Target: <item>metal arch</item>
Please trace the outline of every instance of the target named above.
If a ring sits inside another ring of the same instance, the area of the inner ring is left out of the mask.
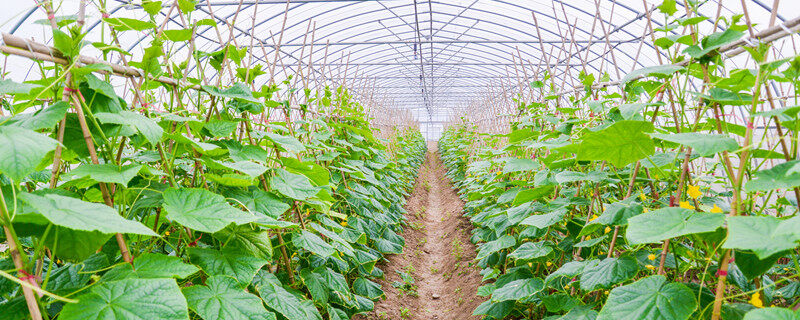
[[[525,31],[500,24],[496,22],[481,20],[468,16],[459,16],[462,18],[486,22],[492,25],[502,26],[522,34],[525,34],[533,37],[533,35]],[[530,23],[510,16],[488,11],[481,9],[476,9],[472,8],[471,10],[499,16],[499,17],[519,22],[523,25]],[[356,16],[349,16],[330,23],[329,23],[320,28],[321,29],[346,20],[357,18]],[[353,25],[346,26],[348,28],[355,28],[359,26],[381,20],[381,19],[367,21]],[[451,6],[462,10],[465,7],[446,3],[434,2],[438,5]],[[533,11],[551,19],[561,21],[561,20],[549,14],[540,12],[533,10]],[[287,27],[286,31],[294,27],[300,26],[308,20],[306,19]],[[345,6],[335,8],[325,13],[329,14],[334,11],[345,8],[356,3],[352,3]],[[459,15],[441,12],[437,12],[437,15],[442,15],[454,17]],[[382,9],[377,9],[360,14],[370,14],[383,11]],[[555,36],[561,37],[562,36],[548,29],[544,28],[542,29],[548,32]],[[370,31],[367,31],[355,34],[348,37],[351,38],[360,36]],[[487,33],[501,35],[497,32],[489,30],[478,29]],[[336,34],[345,28],[340,28],[329,34]],[[348,48],[341,48],[332,53],[335,54]],[[403,7],[407,5],[399,5],[389,9],[395,9]],[[512,5],[522,9],[529,10],[529,8],[521,7],[517,5]],[[534,44],[528,44],[532,49],[539,50],[532,45]],[[408,17],[409,15],[398,16],[398,18],[404,21],[401,17]],[[575,28],[588,34],[590,34],[581,28]],[[257,26],[267,22],[269,20],[263,20],[263,22],[256,25]],[[588,12],[578,9],[580,11],[591,16]],[[614,25],[609,21],[602,19],[610,25]],[[452,24],[461,27],[467,27],[463,25]],[[508,4],[507,2],[501,1],[496,1],[501,3]],[[506,46],[510,49],[514,49],[512,46]],[[294,40],[299,39],[298,35]],[[635,37],[633,34],[627,33]]]

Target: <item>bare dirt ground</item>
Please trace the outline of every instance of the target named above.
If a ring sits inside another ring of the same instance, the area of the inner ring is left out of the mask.
[[[471,223],[461,215],[463,202],[451,187],[450,181],[445,175],[445,168],[434,152],[429,152],[421,170],[412,194],[406,206],[408,213],[408,224],[403,234],[406,241],[406,247],[401,255],[388,256],[388,262],[380,266],[385,273],[386,279],[379,281],[386,294],[386,299],[375,303],[375,311],[353,318],[364,320],[404,319],[415,320],[458,320],[481,319],[471,314],[482,301],[476,294],[482,278],[473,262],[476,253],[474,245],[469,241]],[[399,272],[404,272],[413,276],[415,290],[400,290],[391,284],[396,283],[404,283]]]

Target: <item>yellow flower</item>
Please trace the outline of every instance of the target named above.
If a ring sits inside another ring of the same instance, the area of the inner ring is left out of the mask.
[[[342,220],[341,225],[346,227],[347,225],[347,221],[343,221]]]
[[[649,211],[649,209],[647,208],[643,208],[643,213],[648,213]]]
[[[599,217],[595,214],[593,214],[591,218],[590,217],[589,221],[592,221],[598,218]]]
[[[655,266],[649,264],[648,263],[645,267],[650,270],[651,270],[651,271],[656,269]]]
[[[688,201],[681,201],[680,203],[680,207],[683,208],[692,210],[696,208],[695,207],[691,205]]]
[[[532,268],[532,263],[531,262],[528,263],[530,268],[531,266]]]
[[[588,234],[585,238],[585,240],[590,240],[591,238],[590,234],[589,236]]]
[[[722,209],[715,204],[714,204],[713,208],[709,211],[712,213],[722,213],[723,211]]]
[[[687,192],[687,193],[691,198],[696,199],[702,196],[702,192],[701,192],[699,187],[698,186],[688,185]]]
[[[639,196],[642,202],[646,201],[647,198],[646,197],[644,193],[640,193],[640,195]]]
[[[548,261],[546,263],[547,268],[548,267],[552,266],[552,262]]]
[[[499,170],[497,173],[498,176],[502,174],[501,170],[500,172]]]
[[[652,254],[649,254],[648,257],[648,259],[652,261],[656,259],[656,255]]]
[[[761,298],[760,292],[755,292],[751,297],[750,302],[752,305],[758,308],[763,308],[763,302]]]
[[[612,229],[608,226],[607,225],[604,231],[605,234],[609,233]]]
[[[604,293],[606,295],[610,294],[609,293],[609,290],[605,290]]]
[[[165,234],[165,236],[168,236],[166,237],[170,236],[170,232],[168,231],[166,231]]]

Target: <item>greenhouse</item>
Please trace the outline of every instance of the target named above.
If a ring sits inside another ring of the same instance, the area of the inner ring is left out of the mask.
[[[481,319],[642,320],[800,320],[800,96],[800,1],[770,0],[5,0],[0,15],[0,227],[0,320],[166,319],[242,320],[477,320]]]

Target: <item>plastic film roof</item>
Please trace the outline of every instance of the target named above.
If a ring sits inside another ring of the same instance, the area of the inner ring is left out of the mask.
[[[313,70],[306,80],[308,87],[343,84],[357,92],[359,97],[386,108],[408,109],[422,125],[423,131],[439,131],[443,123],[469,106],[490,99],[509,100],[549,68],[557,82],[568,88],[576,85],[578,72],[585,66],[589,73],[599,75],[607,73],[613,81],[638,68],[659,64],[649,36],[645,11],[654,9],[661,1],[615,0],[554,0],[391,0],[373,1],[341,0],[295,0],[290,2],[275,0],[199,0],[191,16],[192,20],[215,19],[219,27],[202,26],[197,30],[196,49],[211,52],[229,43],[250,48],[253,62],[268,65],[275,62],[276,45],[280,44],[275,79],[280,81],[303,70]],[[6,1],[0,17],[2,31],[45,43],[51,43],[49,26],[38,21],[46,18],[45,12],[32,1]],[[756,30],[765,29],[772,17],[772,5],[779,4],[774,17],[776,24],[800,14],[800,3],[792,1],[745,0],[746,5]],[[699,26],[709,33],[721,1],[721,16],[743,13],[741,0],[709,0],[700,5],[700,13],[711,18]],[[136,1],[107,0],[106,8],[111,17],[125,17],[146,20],[147,15]],[[140,32],[121,32],[120,45],[137,59],[153,36]],[[87,10],[88,41],[109,39],[98,25],[101,16],[97,1],[90,1]],[[13,78],[22,80],[35,65],[23,58],[8,57],[4,69]],[[175,10],[168,10],[173,1],[166,0],[157,22],[168,18],[166,29],[181,29],[191,25]],[[79,0],[70,0],[56,3],[58,15],[76,14]],[[188,44],[179,43],[170,48],[173,58],[184,60],[188,53]],[[653,13],[654,28],[663,26],[664,16]],[[100,52],[88,45],[83,54],[100,56]],[[268,73],[256,79],[258,85],[270,81]],[[796,52],[790,41],[783,50]],[[208,70],[205,77],[215,79],[214,70]],[[678,1],[678,12],[684,12],[682,1]],[[110,62],[118,62],[120,57],[112,56]],[[747,64],[746,59],[734,63]]]

